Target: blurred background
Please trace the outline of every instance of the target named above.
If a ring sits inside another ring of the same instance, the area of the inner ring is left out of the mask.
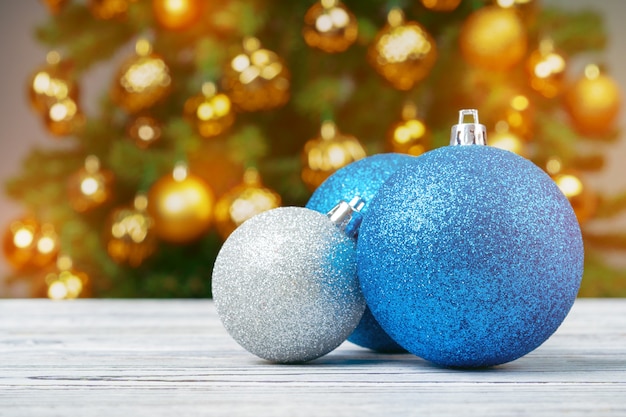
[[[380,152],[420,153],[445,144],[460,107],[478,108],[493,144],[524,155],[549,173],[569,196],[584,231],[587,259],[581,296],[626,296],[626,145],[621,97],[626,80],[625,28],[626,4],[620,0],[419,1],[308,1],[234,0],[210,2],[187,0],[25,0],[0,3],[0,19],[3,26],[0,129],[0,179],[5,186],[0,196],[0,226],[4,235],[0,272],[0,297],[210,297],[210,268],[222,242],[237,225],[255,213],[281,205],[304,205],[314,188],[336,170],[354,160]]]

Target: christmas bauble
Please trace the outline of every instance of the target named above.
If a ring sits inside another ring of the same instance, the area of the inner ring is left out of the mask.
[[[404,353],[407,351],[392,339],[379,324],[374,317],[370,309],[366,307],[363,315],[356,328],[350,335],[347,340],[359,346],[364,347],[382,353]]]
[[[101,169],[99,159],[94,155],[89,155],[85,160],[84,166],[70,176],[67,182],[67,189],[68,199],[74,210],[80,213],[87,212],[103,205],[109,201],[113,194],[113,190],[114,176],[112,171],[105,169]]]
[[[547,98],[551,98],[560,94],[564,87],[566,72],[566,61],[564,55],[555,49],[553,41],[549,39],[543,39],[540,43],[539,48],[531,53],[526,62],[526,68],[528,73],[530,85],[532,88]]]
[[[409,155],[393,153],[384,153],[370,156],[351,163],[339,169],[331,175],[315,190],[306,204],[307,208],[326,214],[341,201],[349,201],[356,196],[360,197],[365,203],[359,213],[366,215],[369,207],[369,203],[374,197],[384,182],[394,173],[409,163],[415,160],[415,157]]]
[[[615,126],[615,122],[621,106],[621,95],[620,88],[612,78],[602,73],[597,65],[588,65],[584,71],[584,76],[574,82],[565,94],[565,106],[575,127],[583,134],[598,135],[609,133]]]
[[[138,194],[135,198],[131,206],[118,208],[111,212],[105,228],[105,242],[107,251],[112,260],[118,263],[126,263],[133,267],[137,267],[156,250],[157,244],[156,236],[153,229],[154,225],[154,221],[149,215],[146,210],[148,202],[147,197],[142,194]]]
[[[335,53],[344,51],[355,42],[358,35],[358,23],[356,17],[338,0],[321,0],[309,8],[304,18],[303,36],[306,43],[310,46],[329,53]]]
[[[405,22],[403,13],[400,9],[394,8],[388,13],[388,24],[380,30],[375,39],[369,48],[367,56],[369,62],[375,70],[395,88],[401,90],[410,90],[415,84],[423,79],[429,74],[437,59],[437,49],[436,42],[423,26],[416,22]]]
[[[357,258],[359,279],[369,307],[382,328],[399,344],[412,353],[437,364],[450,367],[485,367],[509,362],[530,352],[547,340],[563,321],[575,300],[580,284],[583,266],[583,247],[580,229],[571,206],[552,179],[533,163],[513,153],[484,145],[467,145],[464,136],[472,136],[475,144],[484,139],[484,126],[479,123],[459,123],[453,130],[453,139],[460,145],[444,147],[426,153],[390,177],[370,203],[359,232]]]
[[[59,251],[60,245],[59,239],[55,231],[54,226],[48,223],[41,224],[38,220],[30,216],[25,216],[11,222],[4,234],[3,241],[3,251],[5,258],[13,268],[19,270],[36,269],[45,267],[54,261]]]
[[[151,44],[146,39],[139,39],[135,47],[136,54],[125,61],[116,73],[111,91],[111,97],[118,105],[130,113],[136,113],[151,107],[168,95],[171,89],[171,78],[169,68],[160,55],[153,53]]]
[[[214,201],[213,193],[206,183],[199,177],[188,172],[184,165],[177,165],[172,174],[163,176],[152,185],[148,193],[148,213],[154,220],[154,229],[159,238],[168,242],[181,244],[191,242],[206,233],[211,224]]]
[[[183,30],[188,28],[194,24],[200,17],[202,13],[203,0],[152,0],[154,17],[157,23],[166,29],[173,30]]]
[[[79,94],[79,89],[73,75],[73,62],[66,60],[62,60],[60,54],[55,51],[51,51],[46,56],[46,64],[38,68],[30,78],[28,84],[28,90],[31,106],[40,114],[46,116],[52,106],[61,101],[69,98],[72,102],[77,103]]]
[[[141,115],[131,120],[128,126],[127,131],[128,137],[133,140],[133,141],[138,148],[144,149],[148,148],[159,141],[161,139],[162,133],[161,123],[153,117],[145,115]]]
[[[352,163],[340,169],[323,182],[315,191],[305,206],[321,213],[328,213],[339,201],[349,201],[356,196],[360,197],[365,203],[360,213],[365,216],[367,212],[369,203],[374,197],[384,182],[395,172],[416,158],[408,155],[389,153],[370,156]],[[363,317],[353,334],[347,339],[355,344],[375,350],[390,352],[403,350],[380,328],[367,308]]]
[[[75,269],[72,260],[66,256],[60,256],[57,262],[57,268],[53,271],[48,273],[45,277],[45,282],[47,286],[47,291],[46,296],[52,300],[73,299],[89,296],[89,286],[90,282],[89,277],[85,272]]]
[[[43,114],[44,123],[49,132],[56,136],[66,136],[76,133],[84,124],[85,118],[76,101],[69,97],[51,103],[49,109]]]
[[[226,239],[237,227],[250,218],[262,212],[279,207],[281,203],[281,198],[279,194],[272,190],[263,186],[258,171],[253,168],[248,168],[244,174],[243,182],[232,189],[220,197],[215,206],[215,222],[218,232],[223,239]]]
[[[395,123],[391,126],[387,135],[387,147],[391,152],[408,154],[418,156],[430,149],[431,136],[430,129],[427,127],[426,122],[417,116],[417,109],[413,103],[408,103],[404,105],[402,112],[402,120]]]
[[[230,235],[219,252],[214,266],[212,288],[216,309],[225,328],[240,345],[253,354],[270,361],[282,363],[296,363],[312,360],[328,353],[340,345],[356,327],[365,309],[365,303],[356,277],[355,242],[325,215],[302,207],[283,207],[263,212],[245,222]]]
[[[217,92],[215,84],[208,82],[202,85],[202,93],[189,98],[185,103],[184,108],[184,114],[186,118],[194,127],[199,134],[203,137],[208,138],[216,136],[227,130],[234,122],[235,118],[235,114],[228,96]]]
[[[331,121],[326,121],[321,125],[320,135],[307,141],[304,146],[301,156],[303,166],[301,176],[303,181],[311,191],[315,190],[323,181],[340,168],[349,164],[366,156],[365,151],[356,137],[338,132],[336,125]]]
[[[431,10],[436,11],[446,12],[455,10],[461,2],[461,0],[421,0],[422,5],[427,8]]]
[[[462,25],[459,38],[460,48],[463,58],[470,64],[483,69],[502,71],[508,70],[520,62],[524,57],[527,47],[527,34],[524,24],[513,9],[488,6],[479,9],[472,13]]]
[[[224,88],[234,104],[243,111],[252,111],[267,110],[283,106],[289,99],[290,73],[285,63],[275,52],[262,48],[258,39],[251,37],[245,39],[243,44],[244,50],[229,61],[228,65],[224,68],[223,83]]]

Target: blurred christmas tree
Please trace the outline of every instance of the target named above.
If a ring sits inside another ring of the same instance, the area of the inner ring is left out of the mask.
[[[603,154],[587,144],[616,140],[614,121],[620,106],[619,89],[599,65],[588,63],[583,72],[572,70],[571,59],[589,51],[602,51],[606,40],[601,19],[593,12],[567,13],[541,6],[534,0],[335,1],[203,0],[44,0],[52,15],[37,31],[37,39],[51,50],[41,68],[35,69],[28,85],[32,106],[51,134],[74,144],[66,150],[34,150],[24,163],[23,171],[6,185],[8,194],[25,205],[25,215],[5,229],[4,254],[15,267],[14,279],[29,280],[34,296],[69,298],[80,296],[151,297],[210,297],[211,266],[225,236],[251,215],[279,205],[304,205],[312,190],[337,169],[368,154],[393,151],[417,155],[446,143],[458,108],[477,108],[490,132],[489,143],[524,155],[548,171],[570,199],[583,228],[588,257],[581,295],[626,295],[626,271],[611,270],[600,254],[606,248],[626,250],[626,233],[596,236],[584,229],[589,219],[611,217],[626,209],[626,195],[600,196],[586,186],[582,173],[603,168]],[[103,93],[98,117],[85,117],[81,110],[80,75],[130,45],[135,47]]]

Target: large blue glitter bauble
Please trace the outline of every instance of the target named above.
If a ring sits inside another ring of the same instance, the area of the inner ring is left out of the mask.
[[[392,153],[387,153],[370,156],[356,161],[338,170],[323,182],[315,191],[305,206],[321,213],[326,213],[340,201],[350,201],[353,197],[358,196],[364,200],[365,204],[361,211],[364,216],[368,210],[369,204],[385,181],[398,170],[416,159],[416,157],[404,154]],[[363,347],[382,352],[404,352],[403,348],[390,338],[376,321],[367,307],[365,312],[358,326],[348,339],[351,342]]]
[[[410,352],[434,363],[449,367],[481,367],[501,364],[518,358],[537,348],[555,332],[573,305],[580,285],[583,267],[583,245],[579,226],[569,202],[550,178],[531,162],[510,152],[487,146],[471,145],[444,147],[424,154],[392,176],[379,190],[362,222],[357,247],[358,275],[367,303],[377,321],[391,337]]]

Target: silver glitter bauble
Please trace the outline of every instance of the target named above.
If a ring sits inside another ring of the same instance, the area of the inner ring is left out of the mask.
[[[283,207],[261,213],[245,222],[230,235],[219,252],[213,271],[212,291],[218,315],[229,334],[246,350],[266,360],[281,363],[297,363],[312,360],[328,353],[340,345],[355,329],[365,309],[365,304],[356,274],[356,241],[341,230],[341,225],[323,214],[301,207]]]

